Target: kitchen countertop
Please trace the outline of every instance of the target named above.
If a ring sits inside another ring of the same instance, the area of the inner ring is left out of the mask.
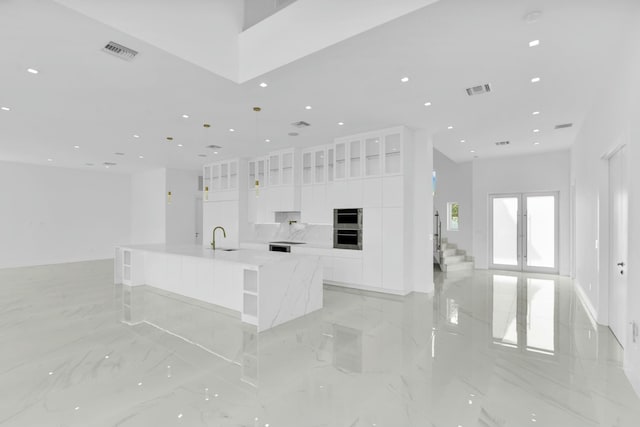
[[[224,251],[219,248],[215,251],[198,245],[178,245],[152,244],[150,245],[121,245],[120,248],[142,251],[194,257],[199,258],[210,259],[218,261],[231,262],[254,266],[258,266],[276,263],[282,261],[292,260],[292,257],[307,257],[310,255],[297,255],[289,253],[273,252],[259,250],[245,249],[239,249],[232,251]]]

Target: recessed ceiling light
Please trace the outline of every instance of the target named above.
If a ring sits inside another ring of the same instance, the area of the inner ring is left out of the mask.
[[[1,107],[0,108],[4,111],[8,111],[12,110],[8,107],[5,106]]]
[[[305,107],[306,110],[311,110],[312,108],[312,106],[308,105],[306,106]]]
[[[533,40],[529,42],[529,47],[534,47],[539,45],[540,43],[540,41],[538,40]]]
[[[533,145],[540,145],[540,142],[534,142]]]
[[[50,158],[46,160],[49,162],[53,162],[53,159]]]
[[[344,126],[344,122],[338,122],[337,124],[340,126]]]
[[[463,139],[460,140],[461,143],[465,143],[467,141]]]
[[[229,132],[235,132],[235,129],[231,128],[230,127]]]
[[[77,145],[73,145],[75,146],[72,148],[77,149],[79,149],[81,147]]]
[[[541,131],[539,129],[535,129],[534,128],[533,133],[537,133]]]
[[[448,126],[447,129],[452,130],[453,128],[453,126]]]
[[[27,72],[28,72],[32,74],[37,74],[40,72],[37,69],[29,68],[28,67]]]
[[[139,159],[143,159],[145,157],[141,155],[140,154]]]
[[[183,144],[177,144],[178,147],[183,147]]]
[[[474,150],[470,150],[470,153],[474,153],[477,151]]]
[[[539,77],[535,77],[531,79],[531,82],[534,83],[540,82],[541,78]]]
[[[259,85],[260,87],[265,88],[269,85],[265,82],[261,82]]]
[[[134,133],[133,138],[137,138],[135,139],[140,138],[140,135],[136,134],[135,134]]]
[[[531,113],[533,114],[531,115],[535,115],[533,116],[538,115],[541,113],[539,111],[535,111]]]
[[[215,153],[217,156],[218,152],[219,151],[214,151],[214,155]]]
[[[187,119],[187,118],[191,117],[189,115],[185,114],[183,114],[182,117],[183,118]]]
[[[430,102],[426,102],[425,101],[424,106],[428,106],[427,107],[432,105],[432,103]]]
[[[409,81],[409,78],[408,77],[404,77],[399,80],[403,83],[405,83]]]
[[[269,139],[265,139],[265,143],[266,141],[267,143],[272,141]]]

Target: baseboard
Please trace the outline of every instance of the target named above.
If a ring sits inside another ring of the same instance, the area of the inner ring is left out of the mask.
[[[597,312],[591,302],[589,298],[581,286],[574,281],[574,288],[584,308],[588,315],[589,319],[593,326],[594,330],[597,329],[598,322],[597,321]]]

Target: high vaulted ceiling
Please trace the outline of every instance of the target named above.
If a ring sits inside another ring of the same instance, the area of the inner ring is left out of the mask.
[[[0,160],[73,167],[99,168],[105,161],[119,164],[109,170],[129,172],[158,167],[197,169],[204,163],[237,156],[254,156],[290,146],[302,147],[332,142],[335,137],[402,124],[431,134],[438,149],[455,161],[569,148],[589,108],[607,83],[606,74],[624,47],[626,31],[638,17],[638,3],[632,0],[485,0],[441,0],[239,84],[182,55],[159,48],[131,26],[122,31],[51,0],[0,0],[0,37],[3,54],[0,58],[0,106],[11,110],[0,110]],[[127,62],[102,52],[101,47],[111,40],[141,52],[133,61]],[[468,97],[464,88],[490,82],[492,93]],[[290,123],[301,120],[311,123],[309,129],[294,129]],[[532,11],[543,12],[534,22],[525,18]],[[554,130],[555,124],[574,123],[570,129]],[[223,146],[217,153],[204,147],[211,144]],[[149,21],[159,8],[148,6]],[[494,142],[509,140],[508,146],[496,146]],[[540,40],[539,46],[528,47],[531,40]],[[252,107],[262,106],[263,112],[255,114]],[[38,75],[27,72],[28,68],[38,69]],[[300,136],[287,135],[295,130]]]

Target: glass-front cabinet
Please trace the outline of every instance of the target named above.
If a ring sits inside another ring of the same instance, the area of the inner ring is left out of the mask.
[[[206,165],[203,168],[203,188],[202,188],[204,195],[203,200],[208,202],[210,193],[217,193],[229,190],[236,190],[238,187],[238,159],[218,162]]]
[[[337,139],[327,152],[326,166],[327,170],[327,180],[353,179],[403,174],[403,147],[404,129],[399,127]]]

